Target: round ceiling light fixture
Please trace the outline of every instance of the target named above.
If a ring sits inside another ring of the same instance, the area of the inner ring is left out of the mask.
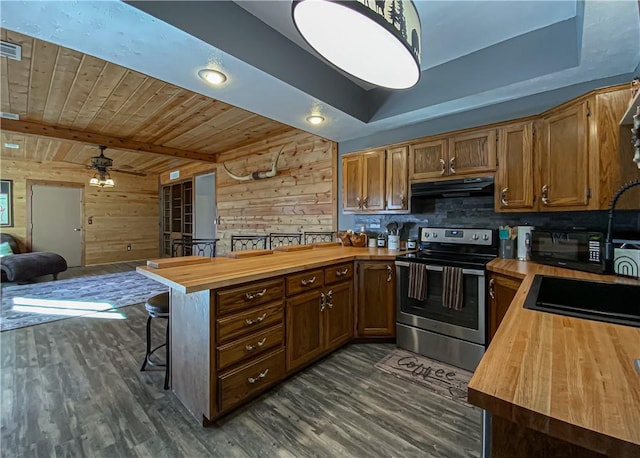
[[[421,23],[415,6],[411,0],[386,0],[368,1],[367,5],[355,0],[344,1],[324,0],[294,0],[292,7],[293,21],[300,34],[311,47],[331,63],[346,72],[362,80],[378,86],[393,89],[404,89],[414,86],[420,77]]]
[[[227,80],[227,76],[223,73],[217,70],[206,68],[208,69],[202,69],[198,71],[199,77],[208,83],[212,85],[219,85],[223,83]]]
[[[325,119],[324,117],[320,115],[315,114],[307,117],[306,119],[310,124],[317,125],[322,123],[326,120]]]

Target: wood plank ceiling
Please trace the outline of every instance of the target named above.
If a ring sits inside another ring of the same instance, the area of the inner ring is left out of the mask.
[[[5,29],[0,29],[0,39],[22,46],[22,61],[0,58],[0,97],[1,111],[18,114],[21,121],[2,120],[0,158],[21,158],[45,162],[50,161],[85,165],[99,153],[96,143],[108,143],[107,155],[114,160],[114,168],[128,169],[155,175],[191,162],[193,157],[214,163],[218,154],[278,135],[298,131],[289,126],[94,57]],[[20,149],[6,148],[5,143],[20,144]],[[47,131],[46,137],[24,133]],[[79,143],[68,139],[88,140]]]

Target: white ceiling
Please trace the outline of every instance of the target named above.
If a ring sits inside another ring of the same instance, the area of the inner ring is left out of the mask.
[[[296,32],[291,20],[291,1],[185,2],[166,1],[124,2],[109,0],[72,2],[2,2],[2,27],[62,45],[124,66],[339,142],[358,141],[369,144],[384,140],[397,141],[409,134],[407,126],[420,126],[458,114],[464,124],[464,113],[470,113],[467,123],[531,113],[575,95],[574,91],[630,80],[640,63],[640,25],[638,0],[608,1],[416,1],[423,27],[423,70],[420,82],[413,89],[398,91],[377,89],[348,78],[315,56]],[[195,76],[198,69],[208,65],[222,68],[229,76],[228,84],[219,88],[208,87]],[[313,111],[319,111],[329,120],[322,126],[310,126],[304,118]]]

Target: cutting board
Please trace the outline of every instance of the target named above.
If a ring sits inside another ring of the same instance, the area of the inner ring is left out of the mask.
[[[287,245],[285,246],[279,246],[275,248],[274,247],[274,251],[288,252],[292,252],[306,250],[310,249],[313,247],[310,245]]]
[[[235,251],[229,252],[226,256],[231,258],[238,259],[273,254],[273,250],[244,250],[240,251]]]
[[[167,258],[153,259],[147,261],[147,266],[149,267],[158,269],[174,267],[197,264],[210,263],[212,258],[208,257],[200,256],[184,256],[182,257]]]
[[[318,243],[313,243],[311,246],[315,248],[335,247],[343,246],[342,245],[342,243],[338,242],[316,242]]]

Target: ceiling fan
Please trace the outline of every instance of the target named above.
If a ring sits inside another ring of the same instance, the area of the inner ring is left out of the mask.
[[[146,176],[146,174],[142,172],[135,171],[129,170],[125,170],[122,168],[113,168],[113,160],[110,158],[105,156],[104,151],[108,148],[102,144],[97,147],[100,149],[100,155],[92,157],[90,164],[85,167],[89,170],[95,170],[102,175],[108,173],[109,171],[138,176]]]

